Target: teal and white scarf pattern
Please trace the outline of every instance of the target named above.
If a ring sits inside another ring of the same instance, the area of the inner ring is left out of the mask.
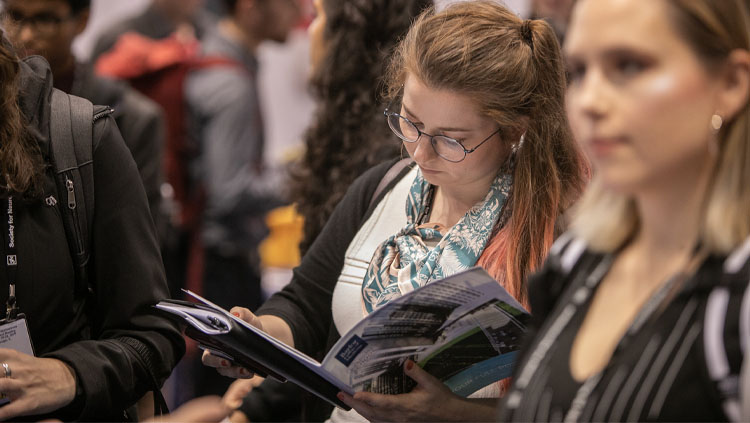
[[[376,249],[362,284],[363,312],[368,314],[381,305],[406,293],[425,285],[432,280],[437,280],[475,266],[491,235],[495,224],[501,216],[503,208],[512,188],[512,177],[510,173],[500,172],[493,182],[486,197],[470,209],[463,218],[443,236],[435,224],[418,224],[426,207],[430,207],[432,188],[419,171],[411,187],[406,203],[407,225],[400,231],[383,242]],[[436,242],[438,243],[431,249],[427,244]]]

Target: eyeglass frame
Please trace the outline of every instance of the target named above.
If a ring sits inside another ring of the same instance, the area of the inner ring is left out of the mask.
[[[433,151],[442,159],[452,163],[458,163],[464,160],[468,154],[470,154],[477,150],[480,146],[489,140],[495,135],[501,132],[501,126],[472,149],[468,149],[459,141],[454,138],[443,135],[432,135],[422,131],[412,121],[396,112],[391,111],[390,109],[393,103],[393,99],[386,107],[383,113],[386,117],[388,125],[392,132],[403,141],[409,143],[417,143],[423,135],[429,137]],[[435,137],[441,137],[454,142],[463,149],[464,155],[461,159],[455,161],[446,158],[439,153],[438,152],[433,141]],[[399,135],[390,123],[389,116],[395,116],[406,121],[417,131],[418,135],[415,140],[409,140]]]
[[[20,19],[16,16],[12,16],[12,14],[7,8],[0,13],[0,21],[4,21],[11,24],[11,28],[6,27],[6,31],[13,32],[15,33],[21,30],[24,26],[29,25],[36,34],[43,34],[48,31],[40,30],[40,23],[43,25],[50,25],[49,29],[58,27],[64,23],[75,18],[79,14],[73,13],[66,15],[68,16],[61,17],[51,13],[42,13],[24,17]],[[48,18],[53,18],[46,20],[40,19],[41,16],[45,16]]]

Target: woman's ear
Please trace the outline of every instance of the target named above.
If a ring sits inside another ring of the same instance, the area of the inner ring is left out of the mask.
[[[521,140],[521,137],[527,132],[530,120],[528,116],[521,116],[518,120],[514,132],[510,134],[511,138],[508,140],[514,145],[518,146]]]
[[[730,53],[723,75],[721,90],[718,97],[717,110],[724,120],[728,121],[732,119],[747,105],[750,100],[750,51],[742,49],[736,49]]]

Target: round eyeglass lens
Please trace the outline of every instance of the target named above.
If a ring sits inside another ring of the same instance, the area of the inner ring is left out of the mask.
[[[461,161],[465,156],[464,148],[455,140],[442,136],[434,136],[432,139],[432,144],[434,149],[437,154],[446,160],[453,162]]]
[[[395,114],[393,114],[388,116],[388,123],[391,128],[395,134],[405,141],[410,142],[416,141],[419,137],[419,132],[415,126],[410,122],[404,118]]]

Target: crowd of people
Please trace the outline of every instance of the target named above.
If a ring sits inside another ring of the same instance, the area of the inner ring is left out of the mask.
[[[6,270],[0,273],[0,298],[7,306],[0,328],[0,420],[193,421],[740,421],[750,419],[750,262],[750,18],[749,0],[530,0],[530,18],[520,17],[497,0],[225,0],[218,2],[155,0],[140,14],[112,26],[99,38],[89,62],[75,57],[71,44],[88,26],[90,0],[5,0],[2,4],[0,48],[0,204]],[[264,378],[187,340],[177,324],[152,308],[160,300],[182,297],[181,287],[193,290],[280,341],[318,360],[361,319],[396,298],[478,265],[532,314],[510,378],[496,380],[465,398],[409,359],[397,371],[414,383],[410,392],[395,395],[363,391],[337,395],[347,412],[291,384]],[[298,157],[283,166],[266,162],[263,108],[259,98],[258,49],[263,42],[283,42],[300,22],[307,22],[310,45],[309,89],[318,104]],[[267,235],[266,213],[290,203],[304,220],[299,262],[286,286],[266,299],[262,293],[259,245]],[[172,374],[172,395],[166,401],[161,389]]]

